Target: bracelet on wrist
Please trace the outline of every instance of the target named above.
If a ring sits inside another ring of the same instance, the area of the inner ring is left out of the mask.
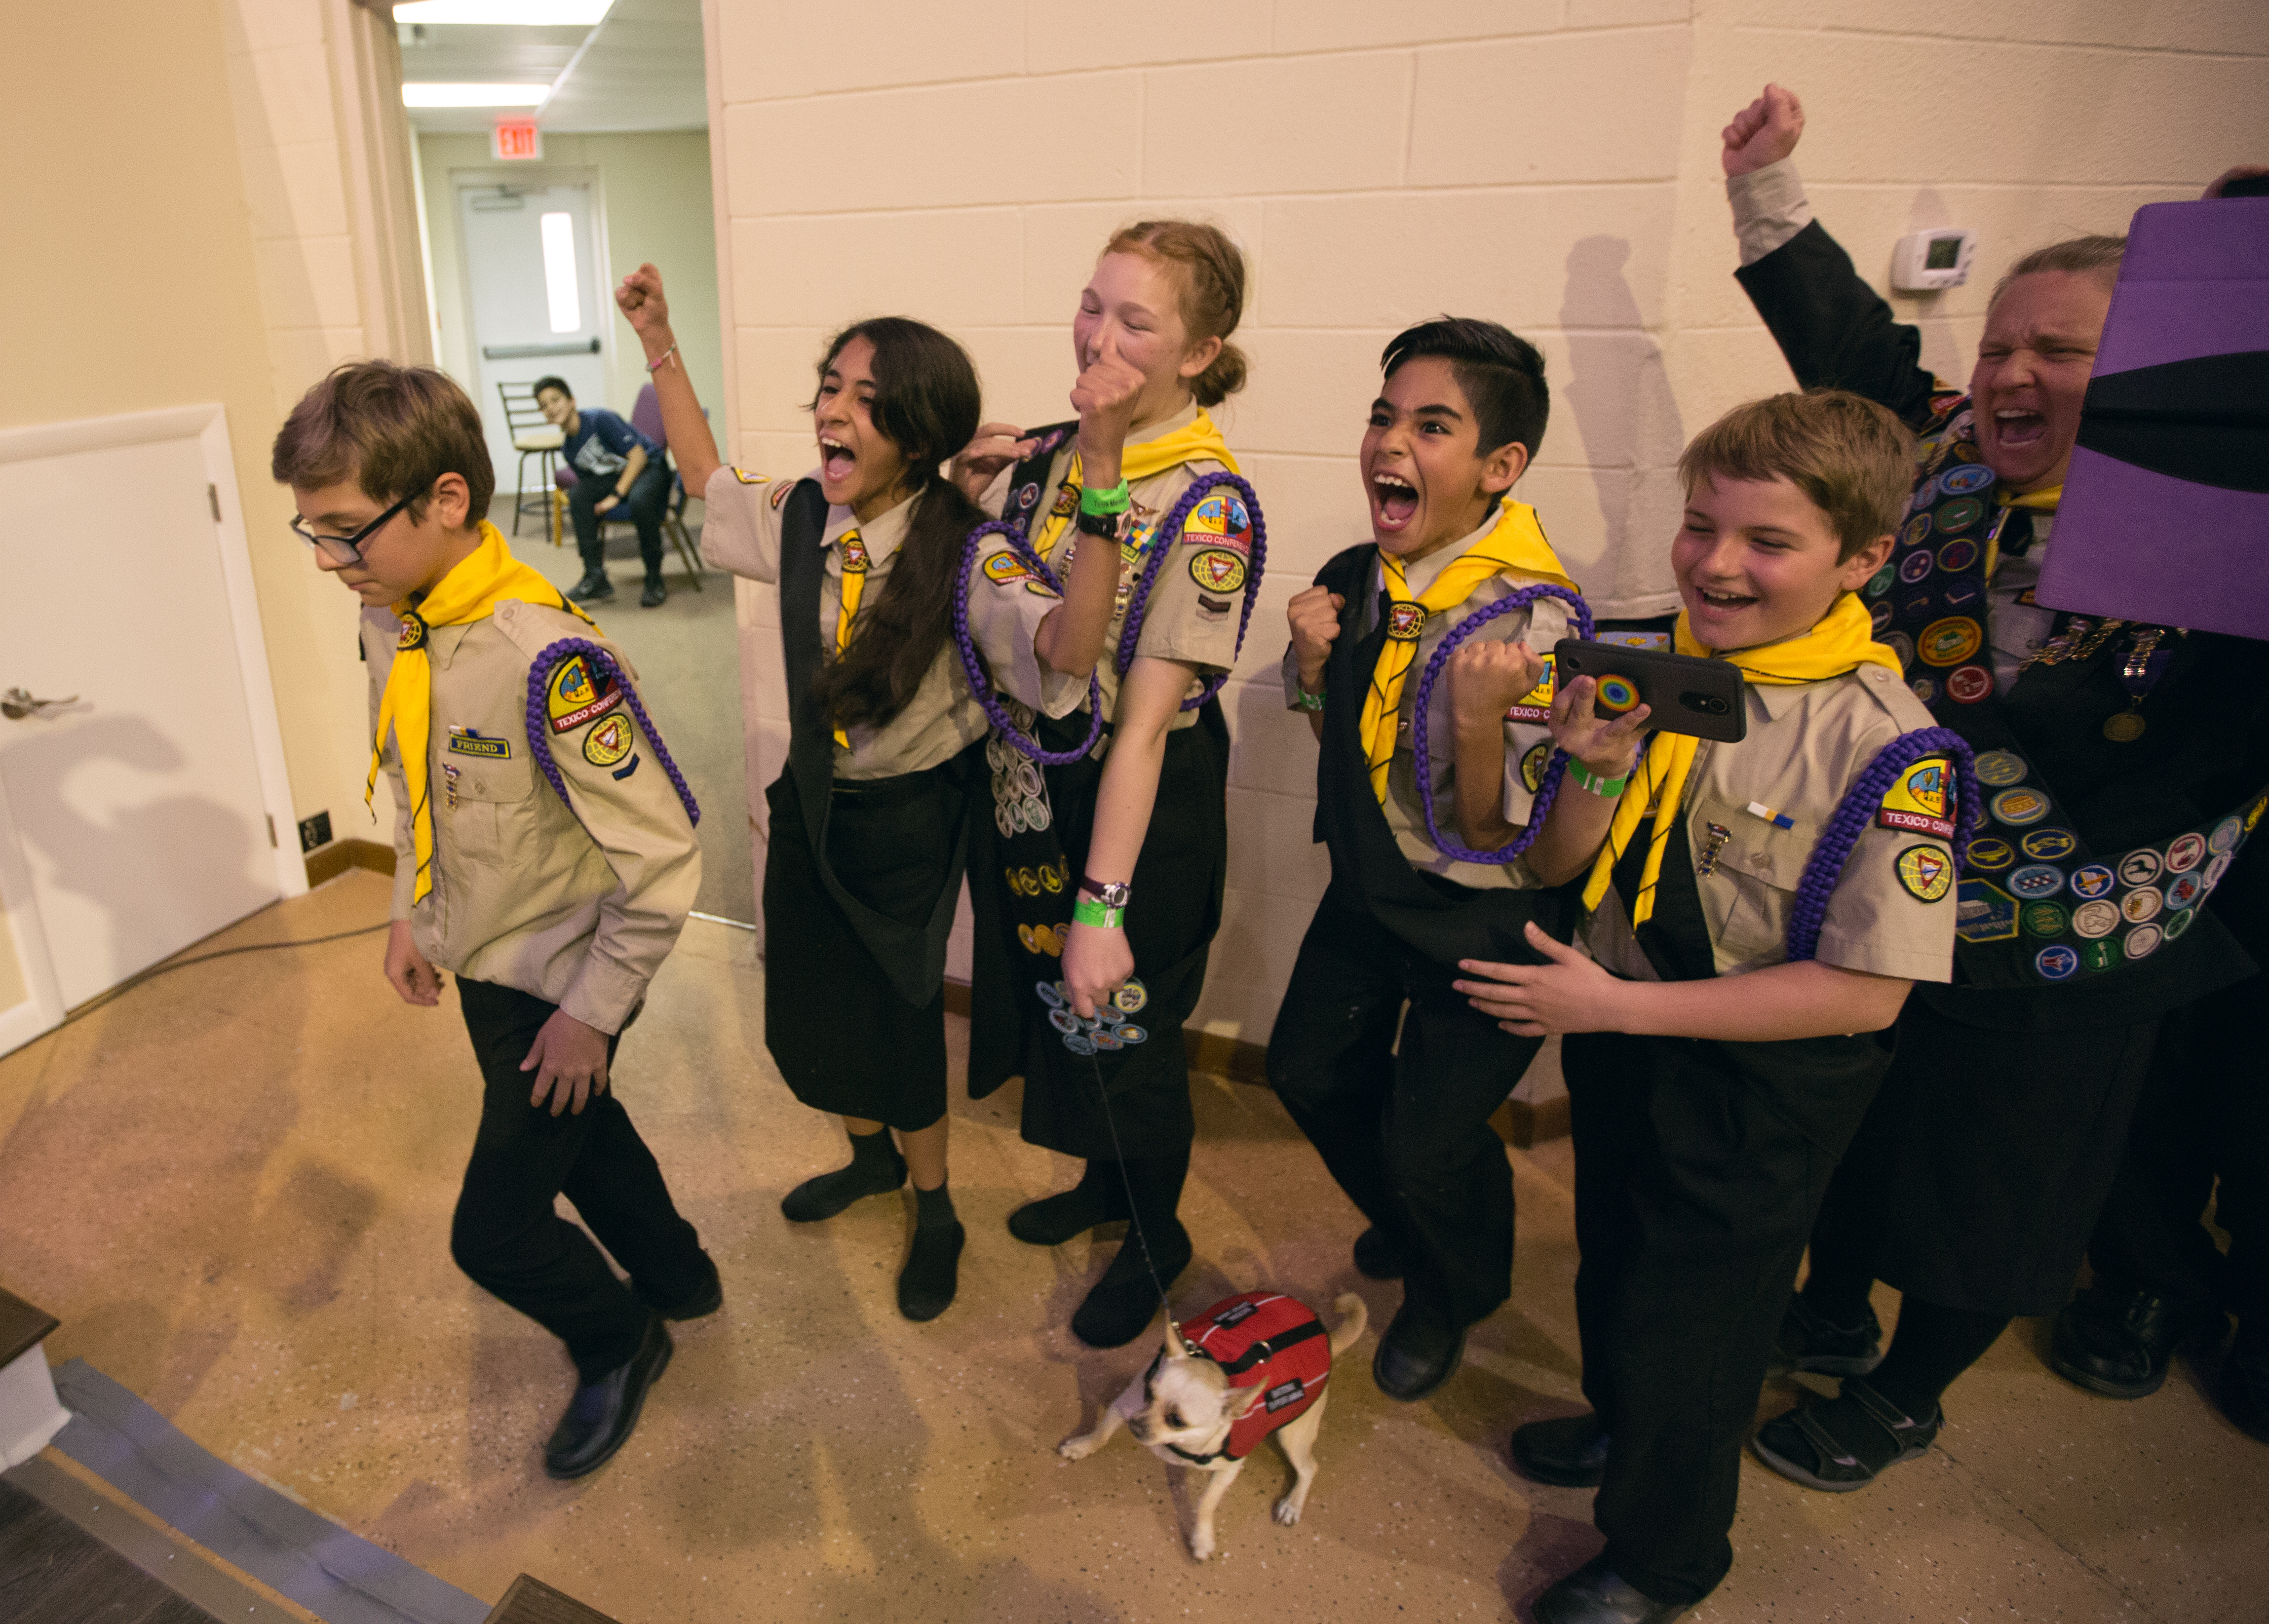
[[[1113,539],[1118,537],[1121,519],[1120,514],[1091,512],[1083,506],[1075,516],[1075,528],[1080,533]]]
[[[1084,514],[1116,515],[1125,511],[1131,504],[1131,495],[1128,483],[1122,477],[1115,486],[1105,490],[1090,486],[1083,487],[1080,495],[1080,511]]]
[[[1579,788],[1604,799],[1617,799],[1622,794],[1629,782],[1630,773],[1628,768],[1622,775],[1613,779],[1605,779],[1593,773],[1581,762],[1571,756],[1568,762],[1567,775]]]
[[[677,353],[678,346],[675,342],[658,358],[647,365],[646,370],[652,373],[657,371]]]
[[[1326,694],[1320,690],[1312,692],[1303,688],[1297,690],[1291,708],[1303,712],[1321,712],[1326,709]]]
[[[1107,929],[1122,929],[1124,911],[1123,907],[1112,907],[1102,902],[1082,897],[1075,900],[1073,913],[1074,923]]]

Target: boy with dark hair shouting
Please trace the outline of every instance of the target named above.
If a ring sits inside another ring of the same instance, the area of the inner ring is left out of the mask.
[[[452,1255],[473,1280],[562,1339],[578,1369],[578,1389],[544,1451],[547,1473],[570,1479],[597,1469],[625,1443],[673,1347],[661,1320],[708,1314],[722,1303],[718,1274],[610,1084],[615,1046],[679,934],[699,882],[692,800],[630,683],[623,657],[483,520],[494,482],[477,410],[440,372],[373,360],[339,367],[296,405],[274,444],[272,474],[293,491],[296,532],[359,602],[377,753],[393,785],[396,870],[386,978],[407,1003],[438,1005],[441,967],[457,972],[459,1001],[486,1083],[481,1118],[452,1226]],[[632,1279],[618,1280],[589,1234],[553,1212],[562,1192]]]

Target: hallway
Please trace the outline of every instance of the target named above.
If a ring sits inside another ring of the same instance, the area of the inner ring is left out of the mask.
[[[791,1232],[776,1210],[781,1192],[839,1154],[837,1130],[792,1103],[762,1051],[760,976],[746,933],[693,923],[618,1063],[619,1087],[725,1273],[724,1312],[678,1330],[678,1354],[622,1457],[581,1484],[545,1481],[537,1456],[568,1384],[551,1340],[475,1290],[448,1263],[446,1228],[478,1098],[453,993],[437,1013],[399,1005],[378,977],[381,935],[222,959],[166,975],[0,1061],[0,1222],[11,1287],[62,1317],[51,1358],[85,1357],[221,1457],[462,1589],[491,1600],[524,1569],[628,1623],[793,1619],[1505,1618],[1593,1548],[1588,1493],[1527,1485],[1504,1462],[1512,1422],[1577,1406],[1569,1143],[1513,1155],[1522,1222],[1516,1301],[1475,1334],[1464,1372],[1427,1405],[1393,1406],[1369,1381],[1374,1332],[1340,1370],[1306,1520],[1282,1530],[1267,1515],[1285,1472],[1267,1448],[1223,1503],[1221,1556],[1200,1569],[1178,1544],[1194,1495],[1127,1441],[1076,1466],[1051,1453],[1149,1358],[1150,1342],[1102,1355],[1078,1349],[1061,1325],[1102,1261],[1080,1243],[1050,1254],[1007,1237],[1006,1213],[1064,1181],[1063,1163],[1017,1139],[1013,1090],[956,1107],[955,1192],[972,1233],[957,1307],[928,1326],[903,1323],[891,1301],[905,1214],[898,1200],[869,1200],[831,1225]],[[2269,1576],[2262,1450],[2220,1420],[2184,1362],[2156,1398],[2129,1405],[2092,1398],[2050,1376],[2034,1352],[2045,1325],[2021,1321],[1953,1393],[1941,1447],[1867,1494],[1815,1495],[1747,1465],[1734,1574],[1696,1620],[2258,1620]],[[1318,1303],[1359,1288],[1382,1325],[1396,1291],[1359,1280],[1347,1259],[1358,1222],[1265,1089],[1202,1079],[1188,1217],[1201,1258],[1174,1296],[1185,1313],[1238,1288],[1279,1284]],[[383,920],[388,882],[353,873],[192,950],[316,937]]]

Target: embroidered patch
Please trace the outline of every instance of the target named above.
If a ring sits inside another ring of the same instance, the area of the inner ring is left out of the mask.
[[[1903,890],[1925,903],[1941,901],[1954,888],[1954,866],[1947,854],[1935,847],[1918,845],[1905,848],[1896,858],[1896,874]]]
[[[767,499],[770,506],[775,509],[780,507],[793,487],[786,482],[776,482],[771,493]]]
[[[1263,1400],[1265,1409],[1271,1413],[1300,1402],[1307,1396],[1307,1391],[1301,1378],[1293,1377],[1269,1389]]]
[[[1415,641],[1421,637],[1428,614],[1423,606],[1414,602],[1391,603],[1387,618],[1386,634],[1390,639],[1401,641]]]
[[[451,752],[492,759],[510,759],[512,753],[509,740],[453,733],[449,737],[447,748]]]
[[[1060,490],[1050,515],[1052,519],[1068,519],[1075,512],[1081,495],[1081,487],[1075,483],[1067,482]]]
[[[1217,490],[1201,499],[1185,522],[1183,534],[1186,539],[1205,538],[1208,544],[1233,550],[1241,556],[1249,557],[1252,543],[1252,527],[1249,513],[1241,498],[1232,492]]]
[[[635,736],[628,717],[618,713],[608,717],[591,728],[582,743],[582,754],[595,766],[611,769],[632,750]]]
[[[2165,859],[2166,870],[2170,873],[2184,873],[2198,866],[2206,857],[2207,847],[2204,838],[2194,832],[2179,836],[2168,848]]]
[[[1062,867],[1056,867],[1043,864],[1038,871],[1038,877],[1041,887],[1050,895],[1061,892],[1068,875],[1068,864]]]
[[[1058,598],[1061,594],[1036,577],[1028,577],[1025,581],[1025,590],[1031,594],[1052,599]]]
[[[2080,956],[2069,947],[2059,944],[2048,947],[2041,950],[2034,961],[2036,971],[2044,980],[2061,981],[2073,976],[2080,967]]]
[[[636,772],[643,757],[634,754],[626,764],[614,771],[610,775],[612,779],[618,781],[626,779]]]
[[[2069,877],[2068,883],[2074,895],[2086,899],[2106,897],[2115,890],[2116,882],[2112,871],[2102,863],[2086,865],[2075,870]]]
[[[2040,862],[2051,862],[2069,857],[2078,849],[2077,837],[2070,830],[2051,827],[2034,830],[2022,838],[2020,844],[2024,854]]]
[[[1961,704],[1975,704],[1989,697],[1993,692],[1993,678],[1984,667],[1974,663],[1962,666],[1949,673],[1946,680],[1946,690],[1949,698]]]
[[[1963,941],[1977,943],[2011,939],[2018,934],[2017,907],[2014,898],[1990,882],[1970,879],[1959,882],[1956,934]]]
[[[1548,759],[1551,746],[1548,742],[1536,744],[1522,757],[1520,764],[1521,779],[1526,788],[1533,794],[1540,788],[1544,770]]]
[[[2103,898],[2081,902],[2073,911],[2071,923],[2073,933],[2083,939],[2092,941],[2109,936],[2121,923],[2121,916],[2116,904]]]
[[[864,573],[871,567],[865,542],[855,535],[849,535],[843,538],[840,543],[842,557],[841,569],[846,573]]]
[[[1198,550],[1190,556],[1188,569],[1191,578],[1201,589],[1219,594],[1233,593],[1244,585],[1247,572],[1245,559],[1237,553],[1223,547],[1212,546]]]
[[[2021,827],[2040,823],[2049,813],[2051,805],[2045,796],[2033,790],[2021,787],[2004,790],[1994,795],[1989,804],[1992,814],[1998,822],[2014,827]]]
[[[1112,1006],[1123,1014],[1131,1015],[1138,1013],[1146,1007],[1148,1000],[1147,991],[1139,979],[1129,979],[1112,993],[1111,1000]]]
[[[621,704],[622,691],[611,676],[602,675],[595,677],[587,656],[578,653],[563,661],[553,674],[547,690],[547,716],[554,734],[564,734],[608,713]]]
[[[1991,836],[1973,839],[1967,851],[1967,865],[1972,869],[1991,872],[2007,868],[2015,861],[2016,851],[2005,840]]]
[[[1232,600],[1214,598],[1201,593],[1199,599],[1201,613],[1209,617],[1217,618],[1225,617],[1232,606]]]
[[[2029,901],[2052,897],[2063,890],[2066,877],[2060,869],[2050,864],[2034,864],[2019,868],[2009,877],[2008,889],[2018,897]]]
[[[2068,915],[2063,905],[2051,902],[2036,902],[2026,904],[2021,911],[2021,924],[2027,934],[2044,939],[2052,939],[2064,934],[2068,926]]]
[[[1875,819],[1880,827],[1950,838],[1955,831],[1955,807],[1948,757],[1934,756],[1923,758],[1906,770],[1884,797]]]
[[[1506,712],[1507,720],[1527,722],[1548,722],[1555,690],[1556,656],[1548,653],[1542,656],[1542,674],[1540,683]]]
[[[1916,638],[1918,656],[1924,663],[1935,667],[1949,667],[1961,664],[1977,652],[1983,643],[1983,630],[1975,619],[1966,616],[1951,616],[1931,623]]]
[[[985,561],[981,568],[986,577],[996,585],[1006,586],[1033,579],[1032,572],[1016,553],[1005,550],[994,554]]]
[[[397,642],[397,652],[407,652],[423,646],[426,640],[427,630],[423,620],[414,614],[402,618]]]
[[[1979,753],[1975,759],[1974,770],[1978,781],[1990,788],[2007,787],[2021,782],[2029,770],[2021,758],[2008,751],[1994,750]]]
[[[732,466],[731,470],[737,481],[743,485],[759,485],[771,483],[770,476],[748,472],[736,466]]]
[[[2131,960],[2147,956],[2160,946],[2165,934],[2160,926],[2147,924],[2137,926],[2129,932],[2122,944],[2125,956]]]
[[[2131,923],[2141,923],[2153,919],[2163,909],[2165,898],[2162,892],[2154,886],[2145,886],[2127,893],[2118,900],[2122,913]]]

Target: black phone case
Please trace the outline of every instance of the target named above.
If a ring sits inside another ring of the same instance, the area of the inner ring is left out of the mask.
[[[1568,638],[1555,644],[1556,689],[1579,676],[1625,678],[1637,690],[1639,701],[1651,707],[1644,727],[1726,742],[1738,742],[1745,737],[1747,720],[1741,670],[1726,661]],[[1595,698],[1594,715],[1608,720],[1622,712]]]

